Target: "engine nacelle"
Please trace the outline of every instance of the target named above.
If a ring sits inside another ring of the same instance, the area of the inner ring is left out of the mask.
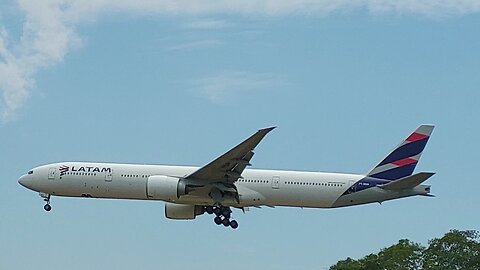
[[[166,218],[173,219],[180,219],[182,220],[195,219],[196,216],[199,215],[203,214],[205,212],[204,207],[196,205],[187,205],[171,203],[166,202],[165,205],[165,214]]]
[[[171,202],[175,202],[181,196],[187,194],[187,187],[183,180],[178,178],[174,177],[159,175],[155,175],[149,177],[147,181],[147,194],[148,198],[153,199],[158,199]]]

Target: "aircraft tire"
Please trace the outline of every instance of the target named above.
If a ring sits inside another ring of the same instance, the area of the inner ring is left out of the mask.
[[[222,224],[226,227],[230,226],[230,222],[228,218],[226,218],[222,220]]]

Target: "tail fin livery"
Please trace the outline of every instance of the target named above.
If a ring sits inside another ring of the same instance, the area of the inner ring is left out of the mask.
[[[403,141],[385,158],[367,174],[367,176],[377,178],[389,180],[395,180],[412,175],[413,172],[427,143],[429,138],[432,133],[434,126],[432,125],[421,125]]]

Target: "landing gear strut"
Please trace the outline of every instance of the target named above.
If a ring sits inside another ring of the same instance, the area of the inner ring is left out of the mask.
[[[206,206],[205,211],[209,214],[215,214],[214,223],[218,225],[222,225],[222,223],[225,227],[229,227],[229,226],[233,229],[237,229],[238,227],[238,222],[235,220],[230,220],[232,211],[230,207],[220,206]]]
[[[44,206],[44,210],[48,212],[49,211],[53,208],[50,205],[50,194],[40,193],[40,196],[43,198],[46,203]]]

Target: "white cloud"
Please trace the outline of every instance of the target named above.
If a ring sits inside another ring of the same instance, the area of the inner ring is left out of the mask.
[[[266,91],[272,89],[273,87],[281,85],[283,81],[281,77],[271,73],[254,73],[239,71],[225,71],[214,75],[190,81],[191,89],[194,92],[214,103],[219,104],[233,101],[237,98],[241,98],[245,95],[253,94],[259,91]]]
[[[232,23],[230,23],[224,20],[212,19],[204,19],[202,20],[196,20],[192,21],[185,25],[187,27],[186,28],[199,30],[203,30],[220,29],[227,28],[232,26]]]
[[[327,0],[323,1],[313,0],[220,0],[216,1],[186,0],[114,0],[18,0],[18,6],[24,14],[23,33],[19,41],[10,40],[5,30],[0,25],[0,116],[2,121],[9,121],[15,116],[15,112],[25,103],[34,85],[34,76],[39,69],[54,65],[62,61],[65,55],[73,48],[82,42],[75,31],[78,24],[85,22],[92,22],[105,13],[127,13],[139,16],[146,15],[177,15],[198,17],[222,14],[229,14],[267,16],[277,16],[293,14],[325,15],[331,12],[355,9],[365,9],[374,14],[393,12],[403,14],[418,14],[430,17],[438,17],[476,13],[480,11],[480,0],[425,0],[421,1],[413,0],[400,0],[396,1],[386,0]],[[210,29],[227,27],[227,22],[217,20],[191,22],[190,27],[198,29]],[[200,43],[183,45],[189,47],[212,45],[212,41],[203,41],[204,45]]]
[[[20,41],[13,46],[9,46],[9,40],[6,30],[2,28],[0,35],[0,91],[1,95],[0,106],[1,106],[0,119],[4,122],[12,120],[16,112],[24,103],[30,94],[30,91],[35,85],[33,77],[39,69],[53,65],[61,61],[70,48],[74,47],[79,41],[69,21],[66,17],[61,5],[54,1],[19,1],[19,8],[25,13],[25,20],[23,26],[23,32]]]
[[[188,42],[183,43],[176,45],[172,46],[166,50],[172,51],[177,50],[186,50],[201,49],[215,47],[224,44],[224,42],[219,40],[212,39],[210,40],[203,40]]]
[[[393,1],[381,0],[373,0],[371,1],[366,1],[368,10],[373,13],[379,13],[394,12],[404,14],[419,14],[431,17],[439,17],[457,15],[461,15],[471,13],[476,13],[480,11],[480,1],[472,0],[461,0],[457,1],[449,0],[425,0],[421,1],[413,0]]]
[[[413,13],[427,15],[442,15],[472,13],[480,11],[480,2],[476,0],[399,0],[395,1],[387,0],[325,0],[321,1],[315,0],[220,0],[216,1],[198,0],[145,0],[141,1],[135,0],[125,0],[121,1],[105,0],[79,0],[77,1],[62,1],[64,5],[71,3],[72,8],[83,13],[95,14],[106,11],[154,13],[160,14],[181,15],[202,15],[220,13],[225,13],[245,15],[257,14],[260,15],[281,15],[297,13],[304,14],[325,14],[334,11],[355,8],[364,8],[373,12],[396,12]]]
[[[5,108],[1,113],[0,117],[3,121],[7,119],[11,119],[13,116],[13,112],[15,112],[28,96],[28,90],[33,85],[29,74],[24,74],[29,71],[24,69],[13,55],[8,51],[6,41],[8,37],[6,32],[4,29],[0,29],[0,58],[4,60],[0,64],[0,88],[2,91],[2,100]]]

